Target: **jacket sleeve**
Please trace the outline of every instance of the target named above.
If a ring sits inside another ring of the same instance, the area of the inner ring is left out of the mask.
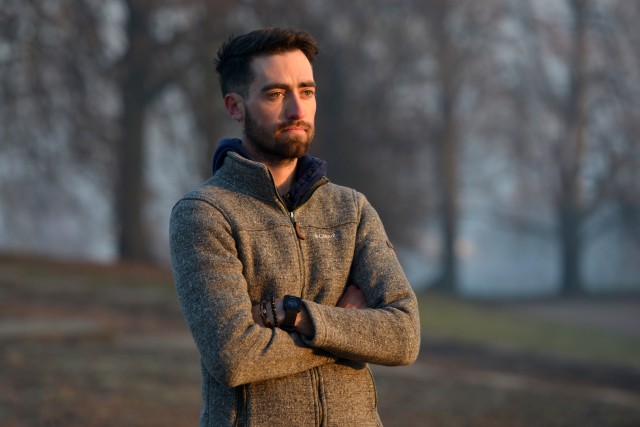
[[[170,222],[170,246],[174,278],[179,299],[186,319],[205,366],[218,381],[232,387],[247,383],[285,376],[336,361],[334,357],[319,349],[306,346],[297,334],[290,334],[281,330],[264,328],[254,322],[251,310],[252,306],[243,272],[243,267],[237,256],[236,247],[229,224],[221,213],[211,205],[201,200],[183,199],[173,209]]]
[[[420,332],[419,317],[416,297],[399,263],[394,250],[386,235],[378,214],[362,195],[358,194],[356,198],[360,215],[354,256],[350,273],[349,281],[360,286],[366,296],[369,308],[358,310],[326,306],[309,301],[303,301],[315,328],[315,336],[311,339],[303,338],[307,345],[324,350],[339,357],[362,362],[386,365],[404,365],[412,363],[417,357],[420,345]]]

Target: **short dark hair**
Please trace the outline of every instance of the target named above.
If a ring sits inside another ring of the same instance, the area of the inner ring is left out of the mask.
[[[318,53],[317,41],[307,32],[288,28],[271,27],[252,31],[246,34],[230,37],[220,48],[217,53],[216,64],[216,70],[219,75],[220,84],[223,97],[230,92],[237,92],[243,96],[247,96],[247,90],[254,77],[251,65],[253,58],[266,55],[271,55],[298,50],[302,51],[311,63]]]

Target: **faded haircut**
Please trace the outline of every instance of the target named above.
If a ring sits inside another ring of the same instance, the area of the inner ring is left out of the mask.
[[[223,97],[230,92],[235,92],[246,98],[248,93],[248,87],[254,79],[251,63],[254,57],[278,54],[298,50],[302,51],[311,63],[318,54],[317,42],[308,32],[287,28],[271,27],[250,32],[246,34],[230,37],[218,50],[215,62],[217,71],[219,75],[220,85]]]

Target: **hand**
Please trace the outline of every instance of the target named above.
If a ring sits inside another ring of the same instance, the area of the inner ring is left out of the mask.
[[[266,327],[266,326],[263,321],[260,312],[260,303],[259,303],[252,306],[252,316],[255,323],[262,327]]]
[[[337,307],[355,309],[362,309],[367,308],[367,301],[365,296],[362,290],[357,285],[353,284],[349,284],[346,288],[344,292],[337,305]]]
[[[265,300],[251,306],[251,315],[256,325],[261,326],[265,328],[273,329],[275,323],[273,319],[275,315],[273,312],[273,308],[270,300]],[[276,300],[275,303],[276,304],[277,318],[280,322],[283,317],[284,319],[284,309],[282,306],[282,300]],[[266,319],[262,316],[262,311],[263,307],[266,311]]]
[[[302,310],[298,314],[295,323],[295,331],[310,338],[314,336],[315,330],[313,324],[306,311],[306,310],[303,304]],[[262,327],[269,328],[263,321],[260,311],[260,303],[259,303],[252,306],[252,316],[255,323]],[[276,303],[277,317],[280,322],[283,321],[285,315],[283,305],[283,299],[279,299],[274,302]],[[273,324],[273,316],[271,306],[268,305],[267,315],[269,323]]]
[[[267,313],[266,311],[267,318],[267,322],[272,326],[268,326],[264,321],[261,314],[261,306],[262,302],[252,306],[252,318],[256,324],[262,327],[269,328],[273,328],[274,322],[274,316],[272,307],[271,303],[268,299],[266,302]],[[281,322],[284,318],[284,314],[283,301],[284,300],[280,299],[275,300],[278,321]]]

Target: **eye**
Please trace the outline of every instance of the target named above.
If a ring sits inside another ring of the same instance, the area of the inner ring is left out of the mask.
[[[283,91],[277,91],[275,92],[269,92],[267,95],[268,98],[272,100],[277,100],[285,96]]]
[[[301,93],[302,96],[308,98],[315,96],[315,90],[313,89],[304,89]]]

